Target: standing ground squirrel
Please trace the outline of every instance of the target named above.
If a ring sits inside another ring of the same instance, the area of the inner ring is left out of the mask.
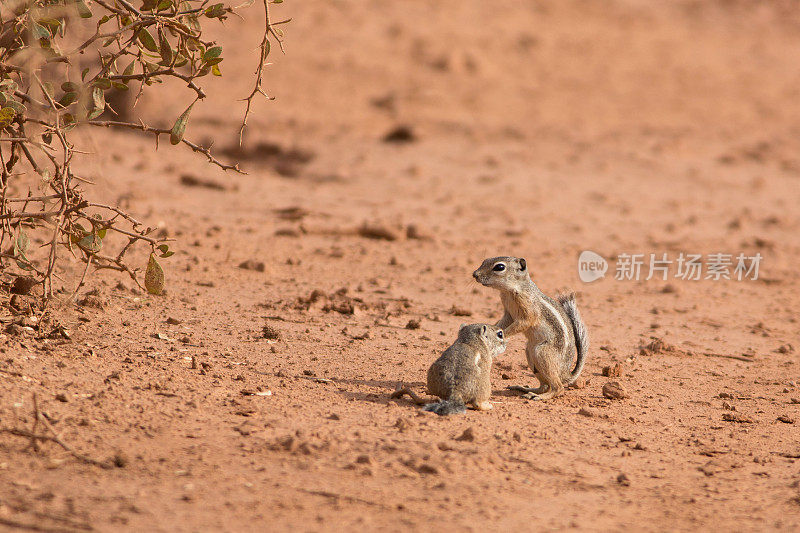
[[[467,403],[479,410],[488,410],[493,408],[489,400],[491,393],[490,374],[493,357],[502,353],[506,346],[504,331],[500,328],[486,324],[461,325],[457,340],[430,366],[427,376],[427,392],[441,398],[440,402],[426,404],[422,409],[442,416],[466,412]],[[409,389],[405,388],[394,392],[391,397],[396,398],[408,393],[418,405],[425,402]]]
[[[563,392],[565,386],[574,382],[580,374],[584,365],[588,348],[588,335],[576,305],[574,294],[560,296],[555,300],[544,294],[530,278],[525,259],[513,257],[493,257],[485,260],[472,276],[483,285],[500,291],[505,314],[495,326],[504,329],[507,338],[518,333],[524,333],[527,338],[526,355],[530,367],[541,384],[536,388],[514,386],[509,388],[525,392],[525,398],[542,400],[551,398]],[[571,368],[573,358],[577,358],[575,368]]]

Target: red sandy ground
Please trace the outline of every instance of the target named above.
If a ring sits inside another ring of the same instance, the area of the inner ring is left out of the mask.
[[[743,1],[403,1],[344,2],[302,0],[275,7],[275,19],[289,17],[286,57],[274,51],[265,86],[278,100],[257,105],[242,154],[231,152],[256,53],[261,21],[255,6],[244,21],[230,19],[218,35],[226,51],[222,79],[209,80],[209,101],[196,108],[187,137],[217,139],[216,154],[240,160],[248,175],[224,174],[189,152],[128,133],[83,132],[84,148],[104,151],[80,163],[97,198],[118,202],[176,239],[176,255],[163,261],[169,279],[165,296],[148,296],[114,273],[93,274],[82,292],[99,291],[83,305],[58,303],[52,316],[70,331],[70,341],[5,334],[0,349],[0,421],[4,427],[31,427],[31,391],[66,443],[100,461],[116,455],[124,466],[108,470],[79,462],[52,443],[32,454],[23,437],[0,436],[0,520],[52,530],[159,531],[504,529],[659,530],[799,530],[800,524],[798,309],[800,231],[800,16],[794,3]],[[426,368],[454,338],[459,323],[496,320],[500,313],[498,294],[472,283],[469,275],[485,256],[508,253],[527,258],[535,281],[548,293],[574,288],[593,341],[582,387],[549,402],[528,402],[505,390],[507,385],[532,383],[517,336],[492,369],[494,410],[444,418],[422,414],[407,400],[388,399],[400,381],[422,392]],[[611,270],[604,280],[585,285],[577,279],[576,255],[586,248],[611,258],[620,253],[762,253],[759,281],[615,281]],[[192,99],[189,91],[178,86],[169,98],[146,98],[139,107],[153,125],[168,125]],[[400,229],[394,241],[370,239],[353,231],[364,221]],[[384,143],[381,137],[399,124],[412,128],[412,143]],[[627,388],[630,398],[609,401],[600,390],[612,378]],[[180,184],[182,174],[214,181],[222,190]],[[67,263],[61,274],[73,287],[81,266]],[[601,368],[619,362],[621,378],[602,377]],[[265,272],[237,268],[246,260],[265,263]],[[279,332],[277,342],[262,338],[265,324]],[[304,304],[314,290],[335,296]],[[429,239],[406,238],[409,224]],[[642,351],[656,336],[667,346]],[[472,316],[453,316],[454,305]],[[474,439],[457,440],[470,427]],[[272,396],[244,396],[260,389]]]

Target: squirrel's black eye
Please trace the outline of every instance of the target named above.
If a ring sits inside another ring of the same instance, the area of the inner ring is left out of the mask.
[[[502,340],[504,338],[504,334],[502,330],[499,330],[497,333],[498,338]]]
[[[495,265],[492,270],[496,272],[501,272],[505,270],[507,268],[506,267],[503,263],[499,263]]]

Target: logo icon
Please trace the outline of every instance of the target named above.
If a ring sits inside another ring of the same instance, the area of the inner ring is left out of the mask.
[[[584,250],[580,255],[578,259],[578,273],[580,280],[586,283],[590,283],[603,278],[608,269],[608,263],[601,255],[589,250]]]

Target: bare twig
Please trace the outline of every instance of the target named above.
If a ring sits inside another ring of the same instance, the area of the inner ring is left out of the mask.
[[[263,4],[265,20],[265,27],[263,37],[260,46],[260,51],[259,62],[255,73],[256,79],[253,90],[244,100],[246,101],[246,107],[239,133],[239,145],[241,146],[243,142],[243,137],[253,100],[259,94],[263,95],[267,100],[275,99],[266,94],[262,89],[263,77],[263,71],[267,57],[270,51],[270,45],[269,36],[272,35],[280,47],[282,52],[284,52],[282,40],[272,26],[276,24],[281,24],[291,21],[288,19],[274,24],[270,22],[269,5],[268,0],[263,0]]]
[[[703,355],[710,357],[725,358],[737,360],[747,362],[753,362],[756,360],[751,357],[744,356],[732,354],[720,354],[707,352]]]

